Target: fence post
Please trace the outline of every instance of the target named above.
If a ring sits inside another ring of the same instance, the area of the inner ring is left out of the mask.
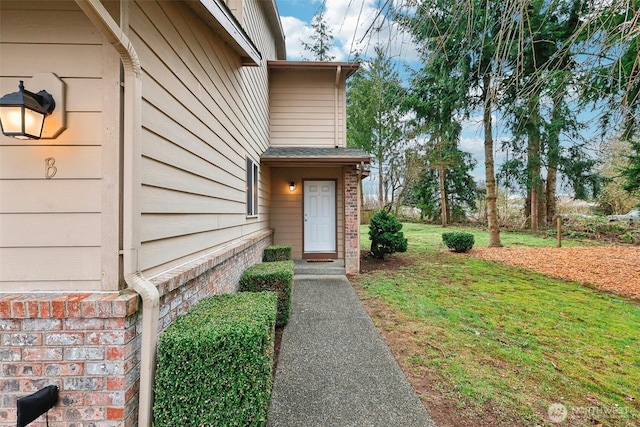
[[[559,216],[557,218],[557,247],[561,247],[562,245],[562,218],[563,217]]]

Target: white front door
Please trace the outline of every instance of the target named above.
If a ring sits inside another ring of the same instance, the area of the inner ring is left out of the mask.
[[[304,181],[304,252],[309,253],[313,252],[320,253],[336,253],[336,181]]]

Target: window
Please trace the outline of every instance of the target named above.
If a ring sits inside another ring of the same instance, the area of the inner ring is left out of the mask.
[[[251,159],[247,157],[246,164],[246,189],[247,211],[247,216],[258,216],[258,189],[259,169],[257,164]]]

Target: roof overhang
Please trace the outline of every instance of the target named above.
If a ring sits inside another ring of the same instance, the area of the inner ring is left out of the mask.
[[[208,26],[214,30],[231,48],[240,55],[242,64],[246,66],[260,66],[262,59],[262,55],[249,36],[242,27],[233,14],[222,0],[184,0]],[[268,0],[269,3],[274,0]]]
[[[303,71],[318,70],[336,70],[340,69],[346,79],[358,70],[360,63],[354,62],[328,62],[306,61],[275,61],[271,60],[267,62],[269,70],[299,70]]]
[[[369,164],[371,160],[370,156],[363,150],[337,147],[338,148],[308,147],[271,147],[262,154],[261,159],[262,164],[279,166],[310,165],[360,165]]]

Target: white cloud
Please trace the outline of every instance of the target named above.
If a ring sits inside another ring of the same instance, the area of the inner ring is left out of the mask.
[[[294,17],[286,16],[280,18],[285,35],[285,39],[287,55],[287,59],[300,59],[304,51],[300,40],[307,38],[311,30],[309,24]]]
[[[396,23],[388,21],[377,7],[375,0],[348,1],[342,0],[326,0],[325,20],[334,38],[335,47],[330,54],[334,56],[336,61],[343,61],[352,60],[355,53],[359,51],[365,57],[373,55],[373,47],[379,44],[387,49],[390,57],[410,61],[417,61],[418,55],[409,35],[403,32]],[[281,19],[286,38],[287,56],[289,60],[298,60],[310,55],[302,47],[301,39],[307,40],[312,31],[310,22],[304,22],[294,17],[283,16]]]

